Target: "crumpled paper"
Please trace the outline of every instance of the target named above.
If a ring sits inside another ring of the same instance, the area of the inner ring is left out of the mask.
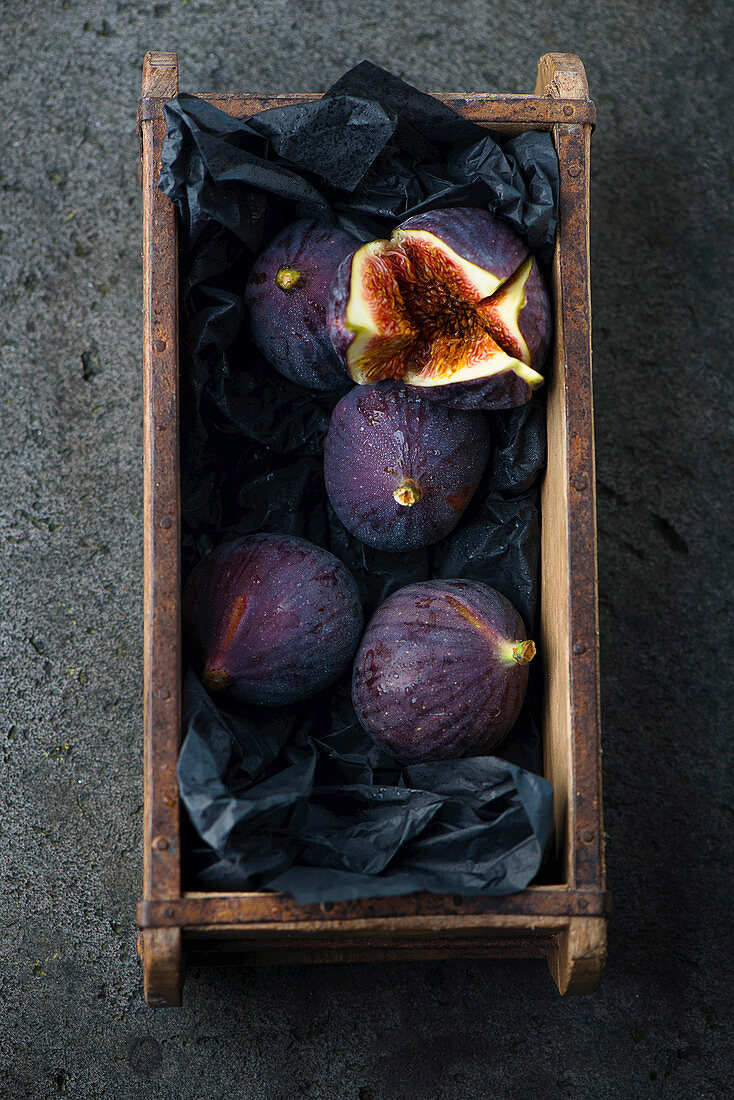
[[[184,693],[184,724],[188,730],[179,761],[179,780],[189,815],[207,849],[193,851],[199,884],[215,888],[284,890],[303,903],[403,894],[417,890],[466,894],[506,894],[522,889],[537,871],[548,839],[553,791],[546,780],[504,759],[488,756],[403,767],[373,744],[354,719],[344,727],[341,716],[349,710],[346,687],[333,693],[330,700],[267,712],[232,702],[215,704],[192,671],[188,673]]]

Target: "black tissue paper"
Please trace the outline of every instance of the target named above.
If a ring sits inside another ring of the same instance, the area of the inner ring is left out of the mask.
[[[539,395],[523,408],[488,414],[493,443],[487,473],[457,529],[434,547],[398,556],[367,547],[345,530],[328,503],[323,482],[323,445],[331,412],[341,393],[313,394],[283,378],[260,357],[250,340],[242,295],[253,258],[283,226],[301,216],[337,224],[360,242],[386,236],[405,217],[438,206],[475,205],[489,210],[517,229],[545,264],[552,252],[557,216],[558,166],[550,135],[532,131],[505,142],[373,64],[363,61],[313,103],[270,109],[240,122],[194,96],[182,94],[165,106],[167,129],[159,187],[176,203],[180,224],[182,505],[184,573],[215,544],[261,530],[302,536],[328,549],[346,563],[358,583],[367,617],[396,588],[431,577],[463,577],[486,581],[510,598],[532,631],[536,607],[539,530],[535,483],[545,457],[545,409]],[[209,696],[191,670],[184,684],[184,739],[179,762],[180,793],[192,827],[184,864],[188,884],[202,889],[283,889],[303,903],[420,891],[501,894],[522,890],[539,870],[550,829],[552,789],[542,777],[542,747],[533,714],[541,677],[535,660],[525,708],[501,755],[404,767],[375,746],[355,721],[347,679],[295,708],[256,708]]]

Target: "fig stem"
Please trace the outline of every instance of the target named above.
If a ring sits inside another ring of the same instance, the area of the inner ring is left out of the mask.
[[[296,269],[281,265],[275,277],[275,285],[285,292],[292,290],[301,279],[302,273]]]
[[[227,687],[232,680],[226,670],[219,668],[217,669],[206,669],[203,674],[202,681],[205,687],[211,691],[220,691]]]
[[[409,507],[418,502],[422,497],[422,490],[418,484],[410,478],[406,478],[394,492],[393,495],[396,502],[403,506]]]
[[[536,646],[532,640],[527,640],[523,641],[517,641],[513,644],[512,651],[513,659],[519,664],[523,664],[528,663],[532,660],[536,653]]]

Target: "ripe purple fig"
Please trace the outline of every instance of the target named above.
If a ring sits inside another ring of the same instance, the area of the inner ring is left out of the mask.
[[[535,654],[535,644],[528,640],[522,619],[508,599],[484,583],[462,580],[431,580],[406,586],[392,595],[379,607],[367,627],[354,663],[352,697],[359,722],[376,743],[404,762],[424,762],[490,753],[501,743],[518,718],[527,687],[528,663]]]
[[[184,591],[184,630],[204,685],[213,692],[228,688],[233,696],[247,703],[275,706],[301,701],[333,683],[348,668],[363,628],[363,614],[356,584],[346,567],[329,552],[303,539],[276,534],[255,534],[220,545],[198,563],[189,576]]]
[[[355,249],[355,240],[348,234],[327,224],[311,220],[298,220],[282,230],[258,257],[252,267],[245,292],[253,338],[260,351],[277,370],[292,381],[309,388],[323,391],[348,385],[348,376],[331,343],[326,322],[326,308],[330,287],[340,262]]]
[[[482,477],[489,455],[489,428],[481,412],[463,412],[427,401],[420,391],[392,381],[375,386],[356,386],[335,406],[325,443],[324,470],[326,488],[331,504],[344,525],[365,544],[391,552],[402,552],[431,544],[448,534],[458,522]]]
[[[547,294],[536,262],[525,243],[504,223],[478,208],[451,208],[427,212],[408,219],[387,239],[363,245],[341,263],[330,292],[328,316],[332,340],[355,382],[368,385],[390,378],[421,388],[433,398],[460,408],[508,409],[525,403],[543,380],[540,372],[550,341],[551,317]]]

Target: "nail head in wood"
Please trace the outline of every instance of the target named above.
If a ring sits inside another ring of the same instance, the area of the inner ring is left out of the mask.
[[[160,835],[155,837],[152,843],[152,847],[158,851],[164,851],[168,850],[169,844],[168,839],[165,837]]]

